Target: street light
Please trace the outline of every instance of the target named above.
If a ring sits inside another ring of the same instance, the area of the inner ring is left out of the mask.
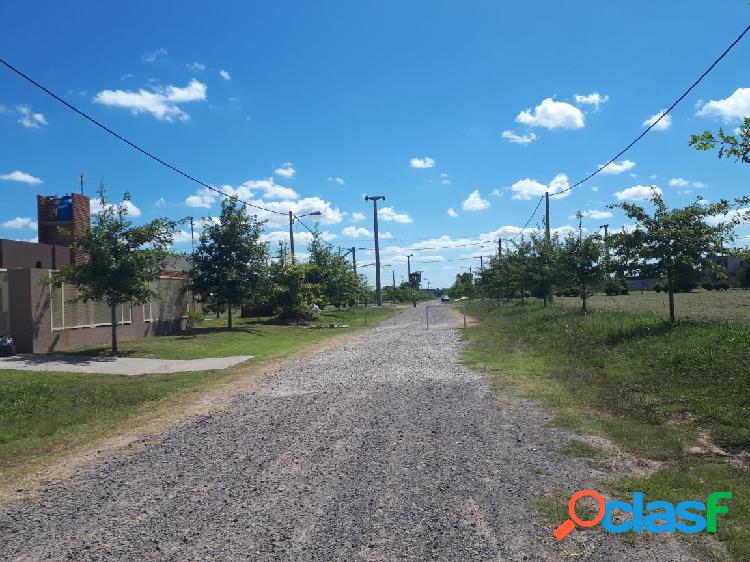
[[[316,211],[300,215],[294,215],[291,209],[288,213],[289,219],[289,227],[290,243],[291,257],[294,261],[295,251],[294,241],[293,224],[295,219],[299,220],[301,217],[312,216],[319,216],[322,214],[320,211]]]

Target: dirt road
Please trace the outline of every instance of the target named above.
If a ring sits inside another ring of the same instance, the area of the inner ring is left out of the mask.
[[[67,480],[45,486],[36,497],[0,507],[0,560],[172,560],[176,561],[281,560],[310,561],[397,560],[494,561],[517,560],[702,560],[690,555],[685,544],[666,537],[632,543],[596,530],[574,533],[559,545],[551,536],[552,528],[537,509],[540,496],[594,486],[609,470],[559,453],[571,435],[548,426],[550,416],[529,402],[491,394],[481,375],[460,366],[461,338],[445,309],[431,309],[431,330],[425,331],[423,306],[330,349],[292,363],[263,382],[254,392],[236,397],[225,411],[193,418],[157,437],[149,438],[135,454],[103,457]]]

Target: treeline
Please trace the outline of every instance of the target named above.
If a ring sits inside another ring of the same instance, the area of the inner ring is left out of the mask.
[[[282,320],[313,319],[316,310],[330,305],[343,306],[372,302],[372,297],[364,276],[356,274],[349,260],[335,251],[315,231],[308,247],[308,259],[304,263],[282,250],[275,257],[270,254],[269,243],[262,239],[263,222],[246,212],[244,205],[234,198],[223,199],[221,213],[217,220],[207,220],[194,253],[188,256],[192,266],[189,277],[189,287],[206,312],[227,312],[227,327],[232,328],[232,310],[240,307],[245,315],[276,315]]]
[[[726,274],[713,257],[725,253],[725,244],[733,239],[735,226],[748,219],[747,196],[731,202],[724,200],[711,204],[701,198],[686,207],[669,209],[659,194],[653,194],[651,212],[636,204],[624,203],[609,206],[620,208],[634,223],[633,227],[614,232],[605,237],[598,233],[585,232],[581,225],[581,214],[578,212],[578,231],[569,233],[563,238],[556,234],[548,238],[537,232],[532,232],[528,238],[522,236],[504,254],[492,257],[476,278],[469,273],[459,274],[449,292],[452,297],[466,296],[471,297],[518,298],[522,301],[531,296],[544,299],[545,303],[554,295],[580,296],[582,313],[587,311],[587,299],[596,289],[611,294],[627,293],[626,277],[660,279],[659,288],[668,293],[670,320],[675,321],[674,295],[696,280],[702,279],[713,288],[724,288]]]

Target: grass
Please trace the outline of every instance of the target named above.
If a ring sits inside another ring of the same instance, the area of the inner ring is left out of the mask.
[[[750,450],[750,326],[743,324],[685,321],[672,325],[654,314],[599,311],[584,317],[569,307],[556,306],[545,309],[538,303],[501,305],[472,303],[468,310],[481,321],[467,331],[468,343],[465,359],[468,364],[492,373],[492,384],[497,390],[510,391],[536,399],[543,407],[555,413],[554,424],[574,431],[607,437],[634,454],[665,463],[659,472],[636,480],[626,479],[607,483],[614,492],[641,489],[653,499],[703,499],[714,490],[730,490],[736,494],[730,508],[730,517],[723,519],[718,535],[737,559],[750,559],[750,512],[746,503],[750,497],[750,467],[734,467],[721,458],[687,453],[688,448],[697,444],[702,433],[729,452]],[[578,444],[569,446],[568,453],[593,457]]]
[[[167,359],[192,359],[241,355],[251,355],[259,359],[266,359],[289,353],[326,339],[333,334],[365,328],[365,314],[368,324],[375,324],[391,316],[394,312],[389,307],[382,308],[361,308],[323,311],[318,323],[348,324],[350,328],[328,328],[314,329],[309,327],[277,324],[272,318],[235,318],[233,330],[227,330],[225,317],[217,319],[211,318],[191,333],[143,338],[119,342],[119,356]],[[62,353],[89,356],[109,355],[109,345],[100,345],[70,350]]]
[[[146,338],[122,343],[125,353],[134,356],[173,358],[185,358],[245,354],[258,356],[248,364],[221,371],[210,371],[128,377],[121,376],[0,370],[0,481],[6,486],[19,479],[32,468],[43,466],[65,454],[132,427],[157,412],[191,402],[211,388],[248,376],[251,369],[261,370],[265,365],[341,334],[364,328],[364,310],[326,311],[320,321],[351,324],[349,329],[314,329],[277,325],[264,320],[238,319],[238,327],[231,332],[222,328],[207,326],[198,330],[194,336],[179,335]],[[368,309],[368,327],[392,316],[392,310]],[[106,348],[99,347],[75,351],[81,353],[106,353]]]
[[[700,288],[690,293],[680,293],[675,295],[675,306],[677,318],[683,319],[750,322],[750,290],[733,289],[728,291],[707,291]],[[609,296],[602,294],[593,295],[588,302],[592,310],[601,310],[625,312],[652,312],[662,318],[668,318],[668,297],[666,293],[658,293],[654,291],[631,291],[629,295]],[[555,300],[564,305],[579,309],[581,304],[579,297],[559,297]]]

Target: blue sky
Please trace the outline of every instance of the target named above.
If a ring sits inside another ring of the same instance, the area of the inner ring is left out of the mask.
[[[371,247],[372,207],[362,199],[365,194],[386,195],[381,218],[383,262],[394,265],[398,280],[405,274],[405,253],[415,253],[414,264],[435,287],[448,285],[459,270],[478,265],[478,259],[457,260],[495,251],[495,245],[466,247],[466,243],[512,236],[530,215],[539,193],[573,183],[604,162],[638,134],[646,120],[668,106],[750,21],[750,8],[744,0],[644,2],[490,2],[404,1],[243,2],[206,4],[194,2],[129,2],[126,7],[99,2],[57,3],[2,3],[0,55],[117,131],[206,182],[280,210],[323,211],[320,227],[335,245]],[[102,179],[114,198],[130,191],[137,222],[154,218],[216,215],[219,203],[193,184],[119,143],[5,69],[0,67],[0,238],[33,239],[36,193],[59,194],[77,190],[79,172],[86,173],[88,195]],[[686,145],[690,134],[708,128],[736,128],[741,115],[750,115],[750,39],[746,38],[675,111],[667,128],[653,131],[611,170],[552,202],[552,227],[571,227],[576,209],[590,213],[583,225],[591,230],[606,221],[613,229],[627,223],[619,212],[604,217],[606,204],[644,195],[655,184],[671,204],[680,206],[700,194],[710,200],[750,193],[750,168],[696,152]],[[267,225],[270,240],[287,239],[283,219]],[[408,247],[462,246],[412,252]],[[189,241],[181,235],[178,249],[189,249]],[[360,251],[362,264],[373,260],[367,251]]]

